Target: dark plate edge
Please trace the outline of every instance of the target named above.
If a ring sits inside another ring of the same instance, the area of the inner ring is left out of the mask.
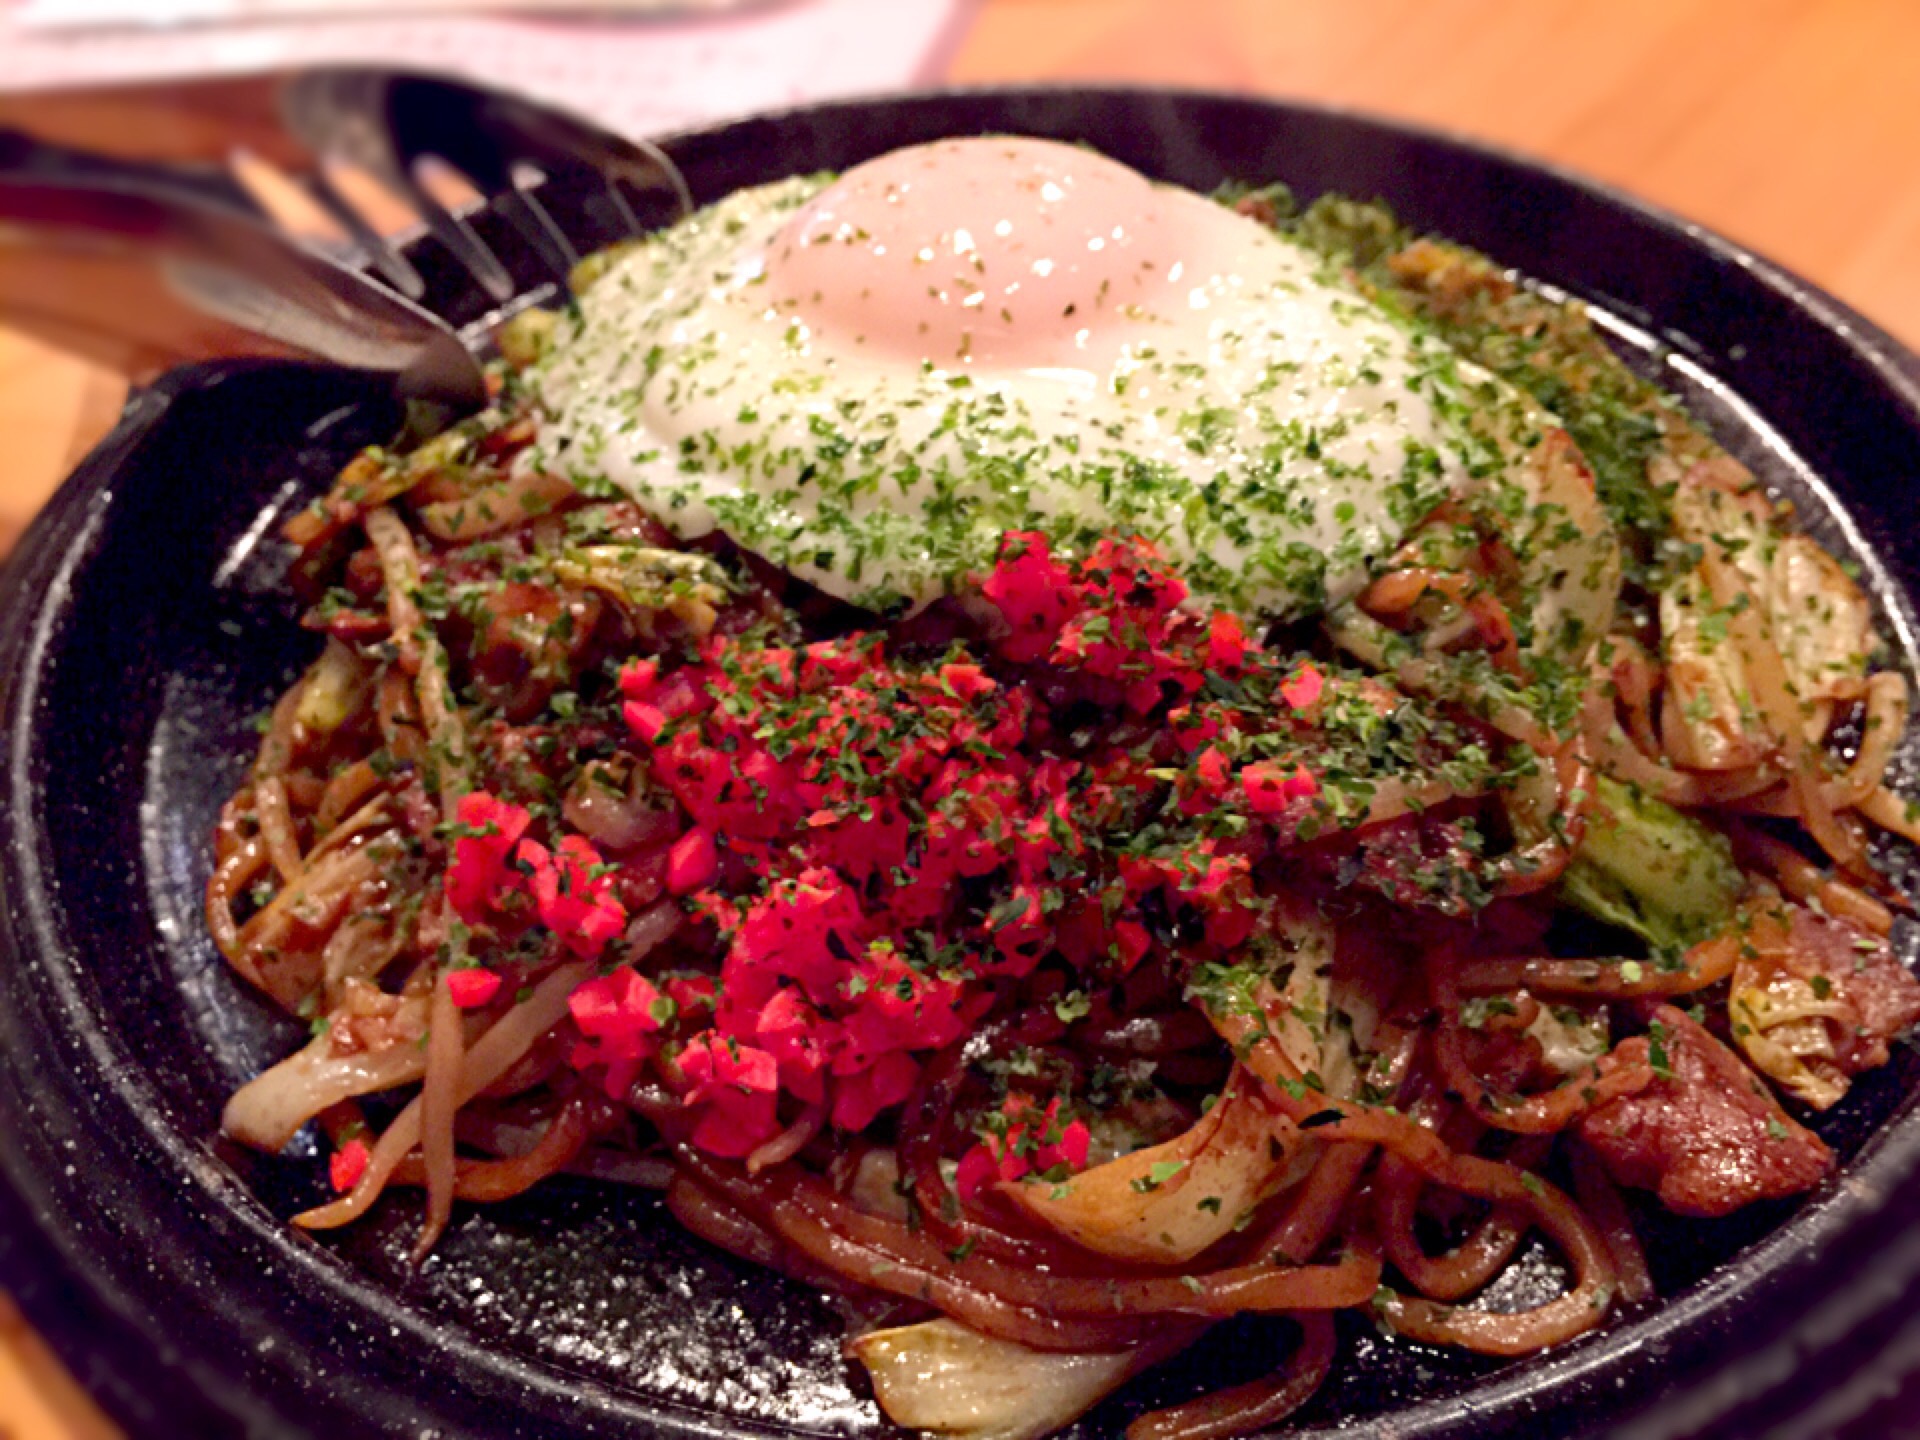
[[[1920,424],[1920,360],[1874,323],[1790,272],[1722,236],[1583,175],[1452,133],[1337,107],[1283,102],[1292,109],[1478,154],[1533,170],[1635,215],[1743,271],[1819,322],[1865,360]],[[113,476],[176,399],[218,381],[231,367],[213,366],[174,372],[132,398],[117,429],[84,461],[23,538],[17,562],[0,579],[0,614],[24,604],[41,611],[80,553],[94,508],[108,499]],[[908,98],[1063,99],[1076,94],[1132,95],[1174,100],[1240,99],[1254,104],[1275,103],[1269,96],[1143,86],[1062,86],[961,87],[835,103],[755,116],[752,124]],[[88,1363],[112,1343],[89,1315],[81,1325],[48,1324],[50,1337],[69,1359],[83,1361],[88,1380],[107,1379],[105,1397],[130,1420],[153,1417],[151,1390],[127,1389],[122,1367]],[[152,1362],[154,1335],[165,1336],[159,1317],[148,1315],[144,1325],[108,1267],[70,1243],[60,1247],[69,1274],[82,1274],[105,1304],[110,1330],[136,1335],[143,1359]],[[1695,1388],[1704,1403],[1709,1390],[1746,1399],[1781,1373],[1783,1355],[1804,1359],[1808,1345],[1792,1338],[1728,1367],[1719,1381]],[[44,1187],[11,1144],[0,1155],[0,1177],[16,1188],[11,1198],[0,1185],[0,1207],[15,1201],[23,1223],[59,1224]],[[37,1263],[7,1225],[0,1233],[0,1269],[24,1276],[28,1312],[47,1324],[33,1295],[59,1289],[60,1262],[42,1254]],[[1852,1192],[1824,1197],[1806,1222],[1827,1237],[1870,1217],[1888,1197]],[[19,667],[45,644],[42,625],[0,644],[0,692],[10,707]],[[1880,1286],[1840,1307],[1830,1318],[1850,1325],[1887,1311],[1892,1302]],[[1920,1272],[1919,1238],[1880,1253],[1881,1276]],[[0,1095],[31,1102],[32,1081],[0,1049]],[[1855,1170],[1909,1169],[1911,1156],[1885,1154],[1877,1142],[1855,1163]],[[1726,1301],[1717,1281],[1664,1313],[1704,1309]],[[0,938],[15,939],[15,916],[0,914]],[[1633,1434],[1688,1434],[1662,1423],[1657,1430],[1634,1426]],[[1692,1409],[1696,1422],[1725,1408],[1712,1402]],[[1585,1368],[1577,1354],[1565,1357],[1567,1379]],[[724,124],[693,133],[709,141],[733,128]],[[183,1411],[163,1406],[169,1429],[177,1429]],[[1480,1394],[1495,1400],[1503,1387],[1497,1382]],[[14,794],[31,793],[16,774]],[[12,816],[5,831],[17,847]],[[1403,1413],[1412,1421],[1429,1407]],[[1755,1254],[1775,1249],[1770,1239]],[[71,1292],[57,1296],[70,1306]]]
[[[0,1277],[41,1335],[97,1401],[130,1430],[180,1418],[211,1434],[230,1420],[209,1407],[190,1378],[171,1365],[158,1366],[158,1386],[124,1383],[162,1344],[113,1270],[79,1243],[50,1178],[59,1164],[45,1128],[18,1127],[0,1150]],[[31,704],[15,709],[19,689],[38,690],[38,661],[48,641],[46,611],[88,549],[86,541],[101,506],[111,499],[111,484],[179,397],[208,385],[218,367],[194,366],[174,370],[131,392],[114,429],[85,457],[35,517],[0,574],[0,617],[32,610],[35,624],[6,626],[0,634],[0,708],[16,716],[7,736],[7,784],[11,794],[33,793],[24,769]],[[0,1112],[34,1116],[50,1085],[27,1064],[29,1052],[0,1044]],[[37,964],[21,944],[22,919],[10,907],[0,908],[0,951],[12,965]],[[14,863],[38,868],[22,816],[0,816],[0,834]],[[25,987],[9,985],[0,999],[12,1001]],[[40,1017],[30,1008],[15,1022],[27,1026]]]

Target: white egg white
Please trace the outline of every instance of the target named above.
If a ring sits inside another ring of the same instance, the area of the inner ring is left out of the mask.
[[[1509,449],[1485,423],[1489,402],[1519,431],[1529,422],[1507,391],[1438,342],[1394,321],[1298,244],[1192,193],[1153,187],[1182,233],[1205,236],[1197,257],[1144,258],[1138,287],[1102,286],[1047,319],[1064,338],[1019,350],[1014,363],[948,338],[914,355],[912,333],[866,334],[812,320],[820,294],[780,300],[768,264],[806,206],[832,202],[826,177],[748,188],[657,235],[618,261],[583,294],[539,383],[550,422],[537,460],[583,483],[619,486],[685,539],[716,530],[833,595],[881,610],[924,603],[990,562],[1006,530],[1040,529],[1068,549],[1115,530],[1146,534],[1182,569],[1197,595],[1258,615],[1297,616],[1356,593],[1373,567],[1440,498],[1504,467]],[[993,306],[1002,333],[1019,329],[1017,282],[976,300],[935,291],[949,272],[929,270],[931,303]],[[866,233],[844,229],[846,284],[862,284]],[[947,233],[927,240],[973,261]],[[1053,261],[1021,254],[1036,276]]]

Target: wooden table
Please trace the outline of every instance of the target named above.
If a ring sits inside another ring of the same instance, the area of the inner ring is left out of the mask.
[[[1920,349],[1920,170],[1911,153],[1920,133],[1920,5],[1911,0],[1372,0],[988,0],[952,67],[955,81],[1119,79],[1238,89],[1333,102],[1409,118],[1499,142],[1605,178],[1733,236],[1811,278]],[[123,391],[115,378],[0,329],[0,550],[11,541],[73,462],[109,427]],[[0,1301],[0,1440],[87,1440],[109,1432]]]

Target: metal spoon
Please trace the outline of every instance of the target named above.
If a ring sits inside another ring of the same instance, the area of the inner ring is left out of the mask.
[[[238,355],[313,359],[389,375],[402,399],[434,401],[465,414],[484,406],[487,395],[480,366],[447,323],[359,273],[296,244],[238,210],[174,190],[123,180],[0,173],[0,312],[15,324],[83,352],[137,379],[172,364]]]

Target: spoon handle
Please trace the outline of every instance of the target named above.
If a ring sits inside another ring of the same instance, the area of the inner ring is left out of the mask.
[[[485,403],[479,366],[445,322],[340,264],[296,244],[238,208],[166,181],[129,177],[125,167],[70,164],[56,178],[44,163],[31,168],[0,164],[0,311],[11,321],[140,379],[168,365],[236,355],[313,359],[391,375],[402,398],[435,400],[466,412]]]

